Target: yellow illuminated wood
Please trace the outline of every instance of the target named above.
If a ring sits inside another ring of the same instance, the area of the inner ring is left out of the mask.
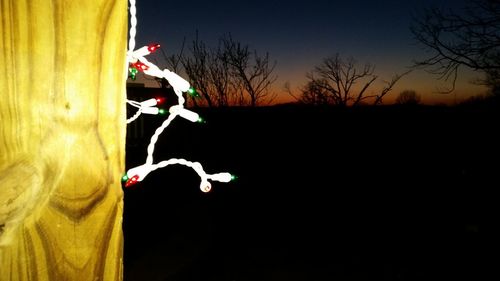
[[[127,27],[127,0],[0,0],[0,280],[122,280],[122,213],[123,195],[119,178],[124,171],[125,135],[125,66]]]

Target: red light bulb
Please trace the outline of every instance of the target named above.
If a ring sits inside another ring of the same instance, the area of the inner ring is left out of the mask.
[[[138,61],[132,65],[134,66],[134,67],[139,70],[144,71],[150,68],[148,67],[150,66],[148,66],[143,63],[139,61]]]
[[[128,187],[137,183],[139,178],[139,176],[137,175],[132,176],[134,177],[129,178],[125,184],[125,187]]]
[[[160,48],[160,44],[152,44],[148,45],[148,50],[150,53],[154,52],[158,49]]]
[[[160,97],[156,98],[157,105],[158,104],[162,104],[165,100],[165,98],[161,97]]]

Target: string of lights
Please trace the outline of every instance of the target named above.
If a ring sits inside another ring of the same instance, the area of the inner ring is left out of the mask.
[[[142,113],[147,114],[157,115],[160,114],[165,114],[165,110],[157,107],[156,106],[162,103],[164,99],[160,98],[152,98],[154,99],[150,99],[143,102],[139,102],[127,99],[127,104],[128,104],[134,107],[139,108],[138,109],[134,115],[127,119],[127,124],[131,123],[132,122],[138,118]]]
[[[196,91],[191,87],[189,82],[177,74],[167,69],[162,70],[152,63],[148,61],[145,57],[160,48],[160,44],[152,44],[135,50],[135,37],[137,30],[136,0],[129,0],[130,6],[129,10],[130,14],[129,47],[127,54],[127,64],[129,77],[135,81],[136,74],[140,71],[147,75],[167,80],[172,87],[177,97],[178,104],[171,106],[168,110],[169,116],[154,133],[147,148],[147,155],[146,162],[142,165],[129,169],[123,177],[121,181],[125,181],[125,188],[142,181],[151,172],[174,164],[183,165],[192,169],[198,174],[201,180],[200,184],[200,188],[203,192],[207,192],[211,190],[211,185],[210,181],[228,182],[236,178],[235,176],[225,172],[213,174],[207,174],[199,162],[194,162],[183,159],[174,158],[162,161],[155,164],[153,157],[155,146],[160,136],[176,117],[181,117],[192,122],[201,122],[203,121],[198,114],[184,107],[185,99],[182,93],[187,93],[191,95],[197,96]],[[135,120],[142,114],[166,114],[165,110],[156,107],[164,100],[157,98],[153,98],[140,102],[127,99],[127,104],[138,109],[132,117],[127,119],[127,125]]]

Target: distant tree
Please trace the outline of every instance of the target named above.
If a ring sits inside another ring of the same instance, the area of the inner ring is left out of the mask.
[[[168,57],[163,48],[159,49],[161,53],[167,64],[168,68],[172,71],[177,73],[180,72],[180,68],[182,65],[182,60],[184,56],[184,52],[186,43],[186,38],[183,38],[182,44],[179,53],[175,54],[171,54]]]
[[[459,101],[459,105],[463,106],[464,105],[474,105],[484,103],[487,99],[488,97],[484,95],[475,95],[477,96],[472,96],[460,102]]]
[[[209,106],[246,105],[254,106],[271,101],[274,95],[270,90],[270,86],[277,79],[273,74],[276,63],[270,63],[269,54],[263,56],[259,56],[256,51],[251,52],[248,46],[234,40],[230,36],[219,39],[219,45],[215,48],[207,47],[205,43],[196,37],[191,46],[189,55],[183,56],[182,60],[182,64],[194,87],[200,92],[204,103]],[[196,99],[194,101],[196,105]]]
[[[369,99],[373,100],[373,104],[378,104],[382,103],[382,98],[390,91],[400,78],[409,72],[399,75],[395,75],[378,94],[366,95],[368,88],[377,80],[378,76],[374,75],[374,66],[370,64],[365,64],[360,70],[357,66],[355,59],[351,57],[345,60],[341,58],[339,54],[324,59],[323,62],[307,75],[308,81],[307,85],[303,88],[300,100],[306,103],[325,103],[342,106],[357,105]],[[360,82],[362,86],[358,88],[353,87]]]
[[[211,82],[209,74],[210,72],[211,63],[214,59],[213,54],[206,46],[203,42],[198,39],[198,35],[192,43],[190,50],[190,56],[186,56],[181,59],[183,65],[186,73],[189,77],[192,84],[202,96],[208,106],[212,106],[214,93],[213,86]],[[193,103],[197,106],[197,100],[193,98]]]
[[[326,105],[334,103],[333,96],[329,95],[327,90],[323,87],[319,86],[319,83],[323,82],[326,83],[326,81],[321,81],[309,81],[306,86],[302,90],[302,94],[300,98],[299,97],[299,102],[312,105]]]
[[[481,94],[469,97],[464,100],[460,101],[457,106],[476,106],[474,107],[481,106],[492,106],[498,107],[500,99],[499,101],[498,96],[493,95],[490,93],[483,93],[485,94]]]
[[[219,42],[217,49],[213,51],[211,63],[209,70],[210,79],[214,90],[217,103],[219,106],[238,105],[244,104],[244,100],[238,77],[233,76],[230,68],[228,51],[224,46],[222,42]]]
[[[235,41],[230,35],[221,39],[223,46],[225,63],[229,66],[231,73],[237,80],[237,84],[239,87],[239,91],[249,98],[249,105],[254,106],[264,103],[269,103],[274,99],[275,95],[270,90],[271,84],[275,82],[278,76],[272,75],[277,62],[270,62],[269,53],[267,53],[263,56],[258,55],[257,51],[250,52],[248,45],[243,45],[239,42]]]
[[[450,92],[454,90],[459,68],[466,67],[483,74],[483,78],[476,81],[489,87],[493,93],[500,93],[500,1],[494,0],[471,0],[464,12],[460,13],[456,11],[446,11],[435,8],[426,10],[415,18],[411,30],[417,40],[430,55],[426,58],[415,62],[417,67],[423,67],[446,81],[451,81],[452,87],[445,92]]]
[[[406,91],[402,91],[398,96],[395,101],[396,104],[403,105],[416,105],[420,103],[421,97],[413,90],[404,90]]]

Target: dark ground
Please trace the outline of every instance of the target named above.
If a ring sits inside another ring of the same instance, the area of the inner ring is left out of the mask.
[[[495,280],[492,268],[498,268],[498,253],[493,245],[498,206],[496,192],[500,185],[500,141],[496,108],[456,108],[432,107],[404,108],[389,107],[346,109],[278,106],[258,108],[201,109],[197,111],[209,121],[204,125],[177,119],[161,136],[155,154],[155,161],[178,157],[201,162],[208,173],[228,171],[239,176],[237,181],[226,184],[214,182],[212,192],[206,194],[199,191],[199,178],[192,170],[181,166],[171,166],[151,173],[145,181],[125,191],[124,233],[125,237],[125,280],[164,280],[175,281],[198,280],[237,281],[256,280],[451,280],[457,278],[464,280]],[[144,163],[149,138],[163,118],[144,116],[145,131],[135,128],[136,136],[128,135],[127,168]]]

